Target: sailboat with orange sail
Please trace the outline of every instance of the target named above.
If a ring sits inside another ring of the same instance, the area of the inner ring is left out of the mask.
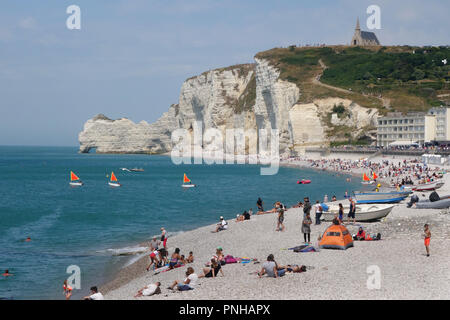
[[[185,188],[189,188],[196,187],[196,186],[194,183],[193,185],[191,181],[187,176],[184,172],[183,181],[182,187]]]
[[[70,180],[69,185],[74,187],[83,186],[83,184],[84,184],[76,174],[72,171],[70,171]]]
[[[360,183],[365,184],[372,184],[375,182],[372,180],[364,173],[362,179],[363,181]]]
[[[121,187],[121,185],[118,181],[117,177],[115,175],[113,171],[111,174],[110,180],[108,182],[109,185],[113,187]]]

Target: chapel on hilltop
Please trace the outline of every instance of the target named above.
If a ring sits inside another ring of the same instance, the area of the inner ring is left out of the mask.
[[[374,32],[361,31],[359,22],[359,18],[357,18],[357,21],[355,31],[351,41],[351,45],[354,46],[373,46],[380,45],[380,43],[377,38]]]

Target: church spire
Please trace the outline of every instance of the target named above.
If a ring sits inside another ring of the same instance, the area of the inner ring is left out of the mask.
[[[360,28],[359,17],[357,17],[356,27],[355,30],[360,31]]]

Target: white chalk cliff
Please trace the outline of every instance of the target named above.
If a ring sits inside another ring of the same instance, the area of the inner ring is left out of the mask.
[[[178,103],[171,106],[155,123],[149,124],[144,121],[135,123],[127,119],[112,120],[103,115],[98,115],[87,121],[79,135],[80,152],[88,152],[93,148],[99,153],[143,153],[156,154],[171,151],[173,146],[171,136],[175,129],[186,129],[190,134],[198,121],[202,124],[203,133],[210,128],[219,129],[225,141],[227,129],[241,129],[249,131],[246,152],[257,149],[259,129],[278,129],[280,153],[301,149],[307,146],[326,146],[330,140],[330,133],[333,127],[345,126],[350,128],[353,136],[357,137],[364,134],[363,129],[376,123],[377,110],[362,107],[349,100],[334,98],[318,99],[308,104],[298,104],[301,93],[296,84],[280,79],[280,72],[266,60],[255,59],[256,63],[240,65],[209,71],[185,81],[182,86]],[[333,113],[333,109],[337,104],[345,108],[345,115]],[[236,153],[236,150],[227,149],[227,153]],[[207,147],[208,141],[203,141],[203,147]]]

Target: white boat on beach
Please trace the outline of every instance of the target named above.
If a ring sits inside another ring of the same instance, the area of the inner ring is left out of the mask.
[[[379,203],[394,203],[399,202],[405,199],[412,191],[404,191],[378,192],[374,192],[354,191],[354,195],[356,199],[356,204]]]
[[[440,180],[436,180],[429,183],[421,184],[417,185],[412,187],[412,190],[417,191],[429,191],[438,189],[444,185],[444,182]]]
[[[378,220],[387,216],[393,209],[394,205],[390,204],[357,204],[355,217],[356,221],[371,221]],[[335,215],[339,215],[339,208],[338,201],[333,202],[325,204],[329,207],[327,211],[323,212],[322,216],[322,220],[328,221],[332,221]],[[349,203],[343,205],[344,209],[344,220],[345,220],[349,211]]]

